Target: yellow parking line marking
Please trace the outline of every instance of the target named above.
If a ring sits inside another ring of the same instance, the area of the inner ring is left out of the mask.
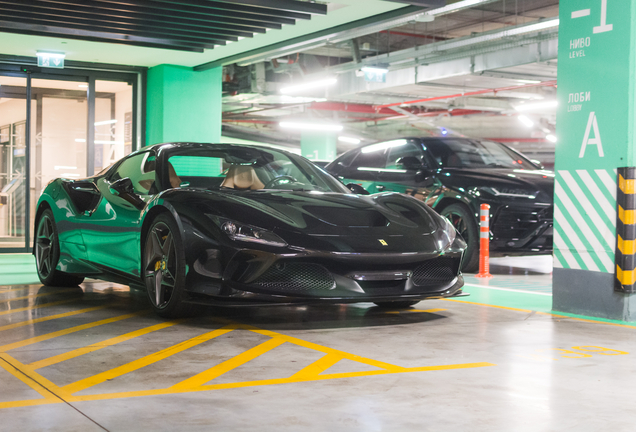
[[[0,346],[0,352],[6,352],[15,349],[58,337],[66,335],[83,330],[118,321],[147,313],[147,311],[142,311],[118,316],[98,321],[77,326],[62,330],[27,339],[2,346]]]
[[[307,348],[329,354],[340,354],[343,358],[363,363],[396,372],[404,369],[404,368],[383,362],[348,353],[335,349],[327,347],[310,342],[290,336],[270,331],[257,328],[252,326],[241,324],[240,327],[257,333],[275,338],[279,338],[288,342]]]
[[[74,396],[68,401],[91,401],[146,396],[161,395],[207,391],[282,384],[287,384],[335,379],[349,378],[400,373],[434,371],[474,368],[495,366],[495,364],[484,362],[479,362],[475,363],[470,363],[407,368],[402,368],[398,371],[390,371],[386,370],[332,374],[316,375],[304,378],[292,378],[294,377],[276,379],[260,380],[207,385],[186,389],[162,389],[122,392],[111,393],[80,396]]]
[[[31,310],[47,307],[55,306],[69,303],[73,302],[80,298],[79,296],[72,299],[53,302],[46,303],[34,306],[14,309],[4,311],[0,312],[0,315],[5,315],[14,313],[19,312]]]
[[[3,326],[0,326],[0,331],[8,330],[46,321],[62,318],[103,309],[111,306],[109,305],[100,306],[89,308],[63,313],[35,319],[31,319],[24,321],[16,323]]]
[[[473,302],[459,300],[447,298],[441,300],[463,303],[474,305],[496,308],[515,311],[528,313],[535,312],[541,315],[546,315],[560,318],[567,319],[584,322],[622,327],[636,329],[636,325],[622,324],[594,320],[574,317],[563,315],[557,313],[549,312],[535,311],[527,309],[522,309],[488,304]]]
[[[47,379],[35,372],[6,353],[0,353],[0,365],[7,371],[44,397],[47,401],[58,401],[64,393],[59,387]],[[9,367],[4,364],[5,362]]]
[[[76,393],[104,382],[142,368],[200,344],[235,330],[235,325],[228,325],[221,328],[190,339],[157,352],[120,366],[101,373],[75,382],[67,385],[63,389],[69,393]]]
[[[184,320],[176,320],[158,324],[109,339],[84,347],[73,350],[69,352],[58,355],[37,361],[27,365],[34,370],[35,370],[65,361],[86,354],[111,346],[121,343],[146,334],[176,325]]]
[[[320,374],[328,369],[344,358],[338,354],[334,353],[330,353],[325,355],[318,360],[309,365],[290,377],[290,379],[305,379],[316,376]]]
[[[77,289],[64,289],[62,290],[57,290],[57,291],[31,295],[1,300],[0,299],[0,304],[2,303],[6,303],[15,301],[28,299],[32,298],[36,298],[53,295],[72,291],[77,292]]]
[[[246,363],[271,350],[287,342],[279,338],[269,340],[211,368],[190,378],[180,382],[170,388],[177,390],[182,389],[189,389],[198,387]]]
[[[384,313],[391,314],[412,313],[416,312],[421,313],[433,313],[437,312],[446,311],[447,309],[434,308],[434,309],[423,310],[417,309],[407,309],[399,311],[388,311]]]

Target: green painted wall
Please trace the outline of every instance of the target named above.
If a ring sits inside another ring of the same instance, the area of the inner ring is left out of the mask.
[[[337,134],[334,132],[310,131],[303,131],[301,134],[301,155],[311,160],[326,160],[331,161],[335,159],[336,155]]]
[[[613,293],[613,276],[615,272],[616,223],[616,171],[617,167],[636,166],[634,115],[636,68],[636,0],[561,0],[559,6],[559,30],[557,136],[555,172],[554,282],[553,286],[554,306],[556,310],[576,313],[580,311],[597,316],[624,319],[636,318],[628,313],[632,300],[620,293]]]
[[[212,142],[219,142],[221,135],[221,125],[222,67],[200,72],[195,72],[189,67],[169,65],[164,64],[149,69],[147,83],[147,145],[173,141]]]

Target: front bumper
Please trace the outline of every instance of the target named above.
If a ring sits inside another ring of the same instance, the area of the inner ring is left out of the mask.
[[[191,302],[206,304],[231,306],[236,305],[380,302],[420,300],[461,295],[461,289],[465,281],[459,270],[464,248],[457,248],[442,255],[435,253],[410,253],[368,254],[301,251],[283,254],[275,254],[257,250],[238,250],[224,266],[216,259],[195,263],[188,274],[186,284]],[[205,257],[216,256],[215,252],[206,251]]]

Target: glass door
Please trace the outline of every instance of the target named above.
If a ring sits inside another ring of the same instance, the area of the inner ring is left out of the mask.
[[[0,249],[16,249],[25,247],[28,227],[27,220],[27,199],[28,195],[27,166],[26,162],[27,158],[27,105],[26,78],[14,77],[0,77]]]

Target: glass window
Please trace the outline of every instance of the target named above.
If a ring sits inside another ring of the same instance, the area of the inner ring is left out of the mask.
[[[367,152],[361,151],[355,159],[352,164],[352,165],[356,167],[377,168],[384,168],[386,159],[386,149],[382,148],[383,149],[379,149]]]
[[[133,147],[132,124],[132,101],[133,97],[131,85],[125,82],[95,80],[95,121],[94,125],[95,143],[94,172],[98,172],[130,153]]]
[[[311,190],[349,193],[347,189],[333,177],[303,158],[269,149],[243,146],[228,146],[220,145],[200,148],[181,148],[169,157],[168,174],[172,188],[177,184],[186,184],[190,187],[209,189],[228,188],[248,190],[269,189],[302,190]]]
[[[421,164],[423,157],[423,153],[420,146],[413,144],[406,145],[400,146],[390,148],[388,158],[387,156],[386,168],[391,169],[402,168],[402,165],[397,163],[401,158],[407,157],[416,158]]]
[[[109,181],[113,182],[123,178],[130,178],[132,182],[135,193],[144,195],[149,194],[154,185],[155,177],[155,157],[151,152],[146,152],[131,157],[123,161],[111,176]]]
[[[536,166],[519,154],[499,143],[488,141],[482,141],[459,139],[446,139],[442,140],[427,140],[425,145],[440,166],[451,168],[482,168],[486,167],[495,168],[507,168],[537,170]]]

